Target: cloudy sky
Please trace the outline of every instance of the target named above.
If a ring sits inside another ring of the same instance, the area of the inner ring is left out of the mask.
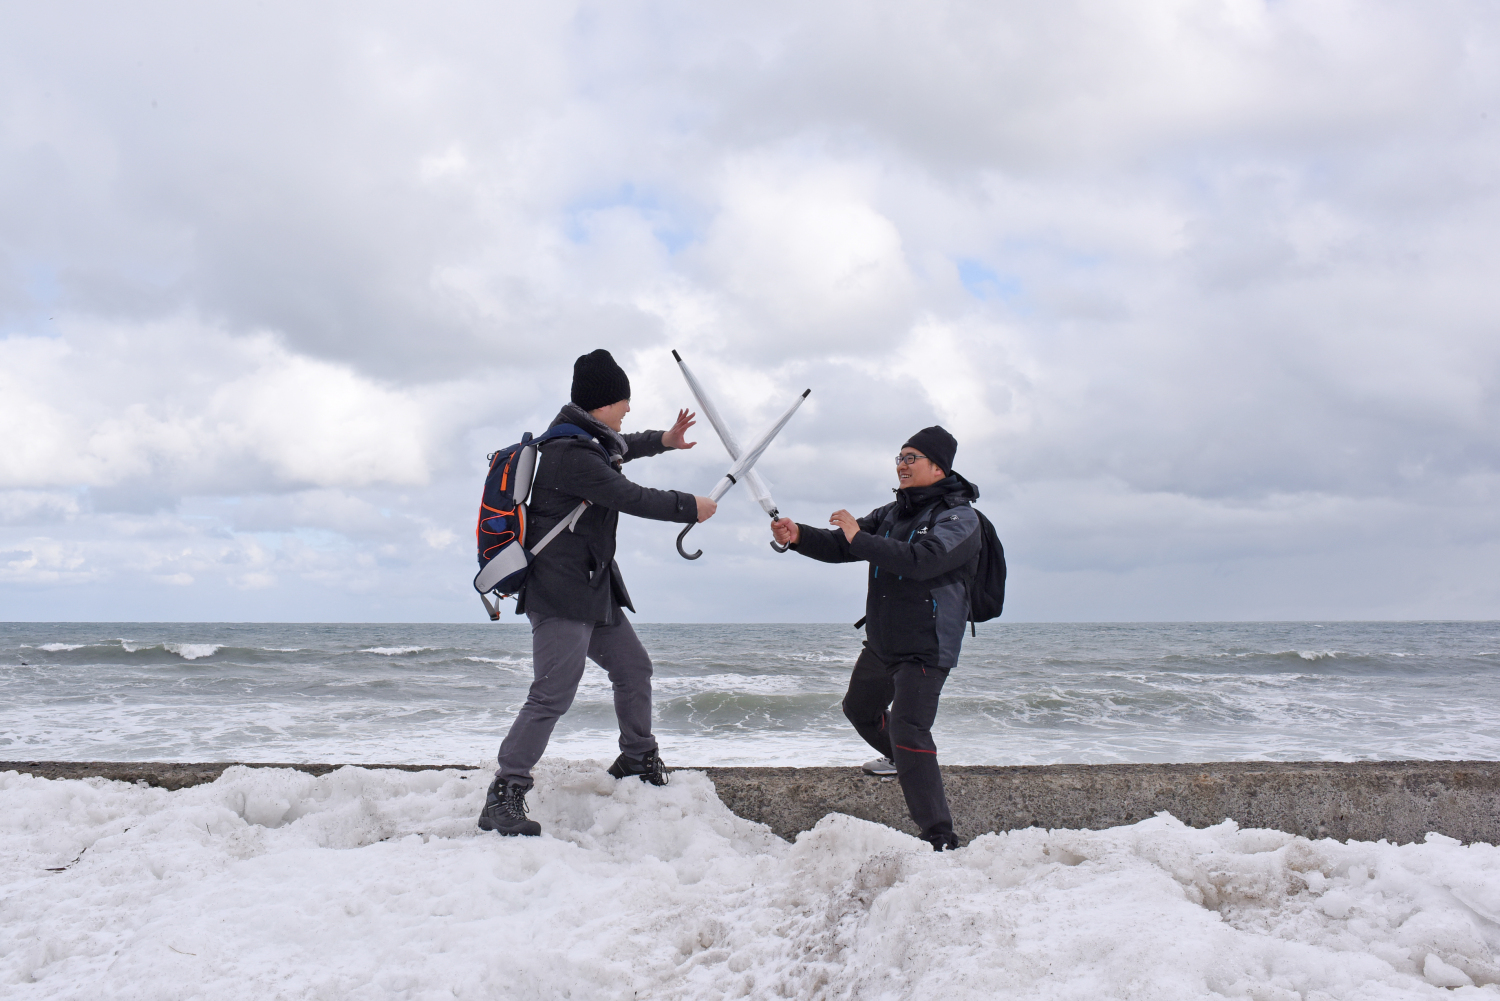
[[[566,397],[574,356],[607,346],[632,375],[629,429],[663,428],[689,397],[669,354],[679,348],[746,438],[807,386],[814,394],[760,466],[784,512],[818,525],[838,506],[862,513],[888,500],[895,452],[911,431],[939,421],[959,438],[957,469],[977,484],[1010,555],[1009,617],[1022,620],[1499,618],[1500,595],[1500,14],[1491,2],[1307,0],[792,2],[37,4],[0,0],[0,620],[484,620],[472,588],[474,515],[487,452],[543,427]],[[846,621],[860,614],[862,571],[773,554],[759,509],[739,490],[692,536],[706,556],[690,564],[675,555],[673,525],[624,520],[620,559],[643,621]],[[641,483],[705,493],[727,464],[706,424],[698,448],[626,467]]]

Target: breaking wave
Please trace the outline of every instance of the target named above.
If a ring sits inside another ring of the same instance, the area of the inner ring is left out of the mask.
[[[190,661],[212,656],[221,649],[223,645],[207,643],[165,643],[162,647],[169,652],[176,654],[185,660]]]

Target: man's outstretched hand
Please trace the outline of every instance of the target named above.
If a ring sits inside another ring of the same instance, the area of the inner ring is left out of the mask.
[[[697,522],[701,523],[709,519],[716,513],[717,507],[717,503],[709,497],[701,496],[695,496],[697,511]]]
[[[686,431],[696,424],[696,414],[682,408],[679,412],[677,419],[672,428],[664,433],[662,439],[662,444],[668,448],[675,449],[689,449],[695,446],[697,442],[689,442],[685,440]]]
[[[781,545],[787,545],[796,544],[800,539],[800,527],[789,518],[782,518],[772,522],[771,527],[775,541]]]
[[[850,512],[841,508],[830,516],[829,522],[843,531],[847,541],[852,542],[853,538],[860,530],[857,520]]]

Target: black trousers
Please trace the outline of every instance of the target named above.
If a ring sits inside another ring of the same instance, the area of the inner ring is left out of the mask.
[[[908,663],[886,664],[865,648],[857,659],[842,706],[845,715],[871,747],[894,762],[910,815],[925,837],[950,834],[953,828],[931,732],[947,670]]]

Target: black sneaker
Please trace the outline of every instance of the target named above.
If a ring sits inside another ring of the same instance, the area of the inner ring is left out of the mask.
[[[486,831],[493,831],[506,836],[540,836],[541,830],[539,823],[528,819],[525,797],[530,787],[514,781],[505,783],[497,776],[490,785],[487,791],[485,804],[478,821],[479,829]]]
[[[955,833],[949,832],[947,833],[933,833],[925,835],[922,838],[932,844],[933,850],[939,852],[955,850],[959,848],[959,841]]]
[[[619,780],[636,774],[643,782],[648,782],[656,786],[665,786],[668,782],[668,774],[657,750],[653,749],[640,759],[631,758],[622,753],[608,769],[608,773]]]

